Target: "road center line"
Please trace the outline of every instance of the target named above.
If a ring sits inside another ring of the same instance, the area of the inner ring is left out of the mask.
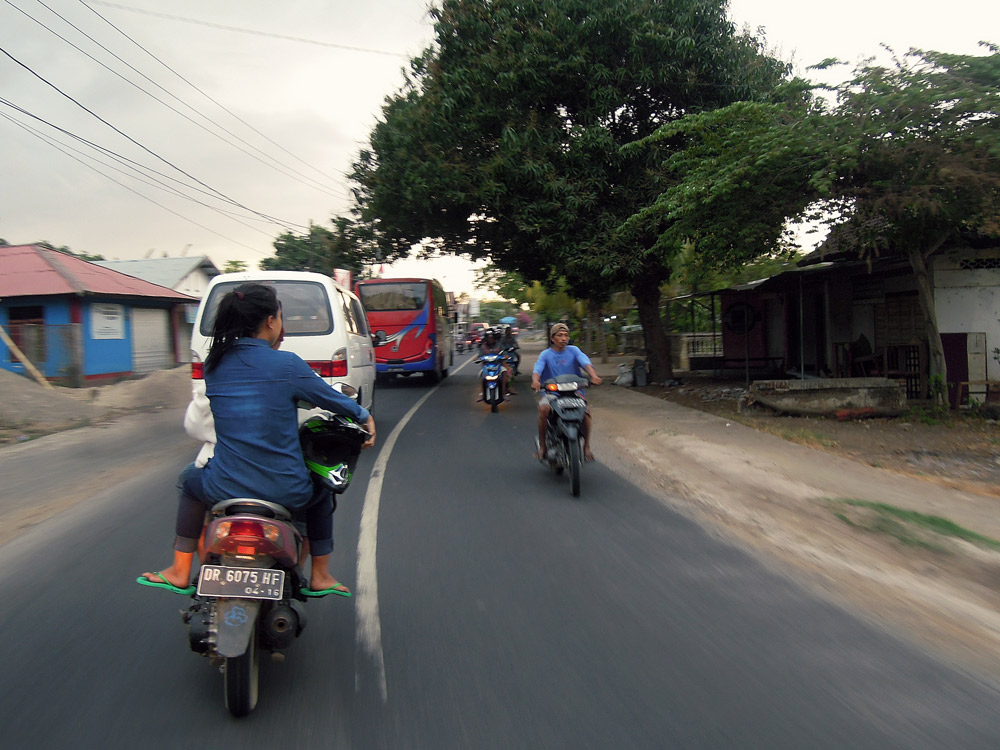
[[[361,515],[357,554],[357,568],[355,600],[356,622],[356,645],[370,655],[375,664],[382,702],[387,701],[387,688],[382,644],[378,597],[377,561],[376,556],[379,508],[384,474],[397,439],[414,414],[435,391],[441,387],[440,383],[422,396],[407,412],[397,424],[381,448],[370,475]],[[470,359],[451,371],[455,374],[474,360]],[[356,671],[356,690],[360,683],[360,674]]]

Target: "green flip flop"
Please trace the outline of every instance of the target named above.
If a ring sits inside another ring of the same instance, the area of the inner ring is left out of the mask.
[[[167,581],[163,575],[158,572],[154,574],[159,577],[163,583],[152,581],[141,575],[135,580],[141,585],[168,590],[174,593],[184,595],[191,595],[195,593],[196,587],[192,584],[184,588],[178,587]]]
[[[318,598],[333,594],[345,597],[351,597],[352,593],[348,590],[340,590],[335,587],[317,591],[313,591],[307,587],[300,588],[300,593],[305,596]]]

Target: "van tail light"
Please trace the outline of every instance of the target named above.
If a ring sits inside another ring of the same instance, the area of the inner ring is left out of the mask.
[[[192,351],[191,368],[191,376],[193,380],[204,380],[204,364],[196,354]]]
[[[333,355],[331,361],[313,361],[307,362],[312,370],[322,377],[327,378],[335,378],[346,377],[348,373],[347,353],[345,348],[339,348]]]

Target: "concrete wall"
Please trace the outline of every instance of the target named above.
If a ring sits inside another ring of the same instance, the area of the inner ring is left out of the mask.
[[[994,349],[1000,347],[1000,249],[992,249],[975,252],[964,251],[961,257],[949,253],[935,259],[933,266],[935,293],[935,303],[940,333],[986,333],[987,377],[991,380],[1000,380],[1000,363],[995,360],[992,353]]]

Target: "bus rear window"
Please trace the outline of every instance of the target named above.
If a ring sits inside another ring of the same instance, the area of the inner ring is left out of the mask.
[[[286,335],[324,335],[332,332],[333,326],[329,302],[326,291],[322,285],[312,282],[291,281],[253,282],[260,283],[274,288],[281,303],[283,319]],[[214,286],[205,304],[205,308],[199,328],[201,334],[207,337],[212,336],[215,317],[219,303],[224,295],[246,282],[227,282]]]
[[[370,312],[381,312],[415,310],[422,309],[426,302],[428,286],[426,283],[385,283],[359,284],[359,291],[366,310]]]

